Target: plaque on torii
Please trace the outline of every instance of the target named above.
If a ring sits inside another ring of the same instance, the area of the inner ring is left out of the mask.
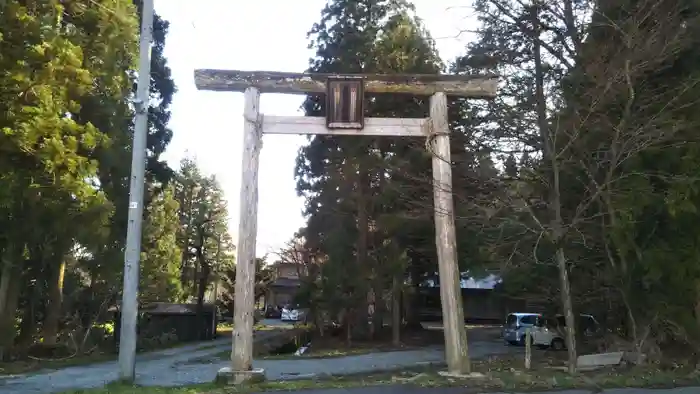
[[[263,134],[348,135],[418,137],[426,138],[432,157],[435,226],[446,356],[449,372],[457,374],[468,372],[468,352],[460,285],[460,274],[457,262],[448,118],[447,113],[447,95],[471,98],[491,99],[496,96],[498,78],[493,75],[386,75],[354,74],[345,75],[202,69],[194,71],[197,89],[215,91],[244,92],[244,127],[241,182],[239,235],[237,247],[233,342],[230,368],[223,372],[232,383],[240,383],[263,371],[252,371],[255,259],[257,228],[259,159]],[[385,93],[430,96],[430,118],[392,118],[364,117],[364,93]],[[326,117],[319,117],[261,115],[259,111],[260,93],[326,94]]]

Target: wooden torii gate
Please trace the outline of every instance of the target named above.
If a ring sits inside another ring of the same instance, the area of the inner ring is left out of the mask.
[[[449,373],[468,373],[468,352],[457,260],[447,103],[447,95],[486,99],[496,97],[497,76],[425,75],[372,75],[360,74],[340,75],[203,69],[195,71],[195,83],[199,90],[244,92],[244,128],[240,201],[240,215],[236,267],[234,326],[230,374],[236,384],[251,377],[252,366],[255,262],[257,228],[259,159],[263,134],[362,135],[383,136],[420,137],[428,138],[429,147],[433,153],[432,163],[437,253],[439,268],[441,301],[447,362]],[[430,117],[426,119],[392,118],[365,118],[363,112],[364,92],[430,96]],[[259,110],[260,93],[286,93],[291,94],[326,93],[326,117],[311,117],[262,115]]]

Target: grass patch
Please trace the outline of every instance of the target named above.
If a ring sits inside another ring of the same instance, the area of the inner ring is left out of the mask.
[[[298,360],[309,359],[327,359],[366,354],[377,351],[370,349],[350,349],[352,350],[344,351],[336,350],[334,351],[330,350],[326,352],[307,354],[309,355],[295,356],[292,354],[266,355],[258,357],[255,359],[266,360],[285,360],[294,359]],[[196,360],[200,363],[209,362],[213,363],[230,359],[231,350],[227,350]]]
[[[262,326],[261,324],[260,328],[256,327],[257,334],[254,340],[254,357],[257,359],[263,359],[273,351],[288,344],[295,342],[295,335],[301,335],[296,327],[285,327],[281,328],[277,326]],[[177,364],[193,365],[191,364],[214,364],[231,359],[230,358],[231,349],[227,349],[212,354],[188,360]],[[297,330],[297,334],[290,330],[293,329]]]
[[[533,368],[527,371],[523,369],[522,355],[494,357],[486,360],[473,361],[472,366],[473,371],[481,375],[467,378],[454,378],[441,376],[435,369],[419,372],[405,373],[401,376],[394,376],[393,381],[424,387],[441,387],[464,386],[468,387],[467,393],[497,391],[537,391],[573,389],[591,389],[596,391],[608,388],[640,387],[649,388],[661,388],[700,385],[700,373],[691,367],[680,367],[672,369],[662,369],[655,365],[628,367],[605,368],[595,371],[581,372],[573,376],[555,367],[563,367],[561,352],[543,352],[545,356],[539,356],[537,361],[533,360]]]
[[[320,379],[308,379],[288,381],[274,381],[252,384],[247,384],[236,386],[220,386],[213,384],[206,384],[183,387],[160,387],[140,386],[116,383],[110,384],[102,388],[82,390],[67,391],[60,394],[220,394],[247,393],[283,391],[292,391],[310,389],[349,388],[381,385],[391,383],[391,376],[387,374],[373,374],[364,376],[349,376],[339,377],[331,376]]]
[[[102,352],[96,351],[90,354],[82,355],[61,359],[45,359],[37,360],[29,358],[0,363],[0,376],[25,374],[42,370],[53,370],[76,366],[86,365],[103,362],[114,361],[118,358],[116,352],[106,351]],[[208,344],[205,342],[174,342],[157,347],[137,352],[141,354],[160,351],[185,346],[193,345],[198,343],[202,344],[196,350],[205,350],[219,346],[219,344]],[[231,337],[233,326],[230,324],[220,323],[217,327],[217,334],[222,337]],[[199,360],[205,362],[213,362],[223,360],[228,360],[230,357],[230,350],[206,358],[208,360]],[[257,331],[269,332],[280,328],[258,324],[253,328]],[[154,359],[162,356],[154,355]]]
[[[304,326],[296,325],[283,326],[279,326],[265,325],[260,323],[254,324],[254,331],[268,331],[289,329],[300,328],[304,328]],[[233,332],[233,324],[229,323],[218,323],[216,331],[218,336],[231,336]]]
[[[233,325],[229,323],[221,323],[217,324],[216,332],[217,336],[231,336],[233,331]]]
[[[490,371],[479,377],[460,379],[443,377],[434,372],[415,374],[407,379],[409,384],[425,387],[438,387],[465,386],[476,389],[473,392],[506,391],[537,391],[573,389],[590,389],[596,391],[611,388],[662,388],[700,385],[700,378],[687,370],[664,371],[651,367],[637,367],[633,368],[582,373],[572,376],[562,371],[551,370],[515,371]]]
[[[322,348],[318,349],[313,346],[307,352],[300,356],[296,356],[294,353],[278,354],[270,354],[258,355],[255,359],[264,360],[293,360],[316,359],[329,359],[383,352],[409,350],[414,349],[414,347],[400,347],[386,346],[364,347],[354,347]],[[226,350],[200,359],[192,360],[201,363],[212,363],[230,359],[230,350]]]
[[[596,391],[607,388],[635,387],[660,388],[700,385],[700,373],[693,368],[683,367],[672,369],[661,369],[652,365],[635,367],[608,369],[582,373],[572,376],[564,372],[550,368],[547,363],[536,363],[531,371],[521,370],[522,359],[508,357],[473,362],[473,370],[483,375],[479,377],[463,378],[450,378],[439,375],[438,371],[445,369],[432,366],[412,368],[397,372],[386,372],[340,376],[320,376],[315,379],[308,379],[289,381],[278,381],[236,386],[218,386],[210,384],[173,388],[135,386],[115,384],[99,389],[66,392],[66,394],[224,394],[333,388],[351,388],[387,385],[403,385],[428,388],[451,387],[460,387],[468,394],[495,392],[578,389],[590,389]]]
[[[328,359],[377,353],[410,350],[443,343],[442,338],[427,330],[419,330],[406,333],[402,336],[402,344],[397,346],[392,344],[391,334],[390,330],[382,330],[377,332],[374,340],[346,342],[342,332],[331,330],[323,337],[316,337],[312,335],[297,345],[301,345],[309,341],[311,345],[302,356],[295,356],[293,352],[274,354],[261,355],[260,359],[267,360],[292,360],[315,359]],[[313,327],[300,325],[295,326],[309,330]]]
[[[310,353],[306,353],[300,356],[296,356],[293,354],[266,355],[260,358],[264,360],[278,360],[295,359],[299,360],[308,359],[324,359],[337,358],[349,356],[363,355],[375,352],[386,351],[386,350],[367,348],[351,348],[349,349],[321,349],[317,351],[310,350],[312,351]]]
[[[88,355],[76,356],[64,359],[51,360],[49,359],[36,360],[32,359],[17,360],[9,362],[4,362],[0,363],[0,375],[13,375],[29,373],[44,369],[53,370],[69,367],[116,360],[117,355],[113,353],[104,353],[96,352]]]
[[[111,351],[96,351],[89,354],[81,355],[60,359],[21,359],[8,362],[0,362],[0,376],[25,374],[35,372],[42,370],[55,370],[75,366],[81,366],[104,362],[115,361],[118,357],[118,353]],[[204,350],[220,346],[219,344],[203,342],[172,342],[174,343],[164,344],[155,348],[144,350],[138,350],[137,352],[144,359],[158,359],[164,356],[157,354],[152,355],[148,353],[161,351],[199,344],[196,350]]]

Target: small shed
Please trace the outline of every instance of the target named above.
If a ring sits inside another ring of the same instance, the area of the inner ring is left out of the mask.
[[[282,277],[277,279],[268,285],[268,293],[266,299],[266,305],[283,306],[287,304],[292,304],[301,286],[300,280],[295,278],[286,278]]]
[[[462,288],[461,291],[465,321],[471,323],[485,323],[494,324],[501,323],[508,312],[521,311],[521,303],[516,300],[502,296],[496,291],[492,289],[476,288]],[[440,288],[436,286],[434,287],[422,287],[419,294],[421,298],[419,309],[420,316],[427,321],[433,320],[434,321],[442,319],[442,314],[440,294]]]
[[[217,307],[213,304],[203,304],[199,319],[197,304],[179,304],[155,302],[143,304],[139,308],[139,317],[137,328],[139,338],[146,337],[154,337],[170,333],[177,337],[177,342],[185,342],[211,340],[215,338],[218,319]],[[115,325],[115,343],[118,343],[120,332],[121,315],[119,305],[109,308],[114,313]]]

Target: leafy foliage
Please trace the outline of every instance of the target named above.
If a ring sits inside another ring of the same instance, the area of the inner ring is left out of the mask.
[[[452,73],[475,74],[494,71],[503,78],[495,101],[450,100],[450,115],[459,266],[474,275],[498,271],[504,280],[498,291],[540,303],[547,310],[573,316],[575,310],[595,313],[612,331],[628,340],[631,348],[658,353],[659,346],[679,342],[698,347],[700,309],[697,265],[697,139],[691,131],[699,124],[693,105],[697,100],[698,69],[693,48],[700,37],[697,29],[698,9],[694,4],[670,1],[617,0],[604,2],[569,0],[557,3],[543,1],[475,0],[473,6],[480,23],[473,43],[449,67]],[[308,222],[302,234],[319,272],[313,288],[319,292],[318,307],[343,318],[355,336],[367,334],[365,310],[373,301],[383,316],[392,277],[399,274],[402,283],[415,285],[436,273],[429,157],[421,141],[317,136],[301,150],[297,165],[298,192],[306,198]],[[316,53],[309,71],[336,73],[438,73],[442,68],[428,35],[411,15],[412,6],[403,2],[330,1],[310,34]],[[367,97],[367,116],[425,117],[425,99],[410,97]],[[312,94],[304,104],[307,115],[323,115],[323,100]],[[403,294],[410,297],[412,290],[404,287]]]
[[[12,346],[40,339],[46,346],[55,346],[57,342],[75,344],[77,352],[92,348],[96,325],[111,318],[107,311],[119,299],[127,219],[133,115],[131,101],[136,84],[135,72],[140,21],[140,0],[84,0],[32,2],[9,0],[0,5],[0,161],[0,325],[2,358],[11,357],[25,348]],[[227,212],[223,196],[215,178],[199,176],[184,181],[198,183],[200,191],[194,204],[183,208],[180,202],[181,178],[174,179],[175,172],[160,157],[173,136],[168,126],[172,97],[176,90],[163,52],[169,24],[156,15],[154,19],[149,115],[147,177],[141,261],[141,300],[177,302],[200,295],[212,284],[212,275],[198,275],[196,283],[181,275],[196,263],[216,270],[233,263],[231,242],[226,229]],[[184,243],[182,217],[193,217],[194,228],[187,228],[189,237]]]

